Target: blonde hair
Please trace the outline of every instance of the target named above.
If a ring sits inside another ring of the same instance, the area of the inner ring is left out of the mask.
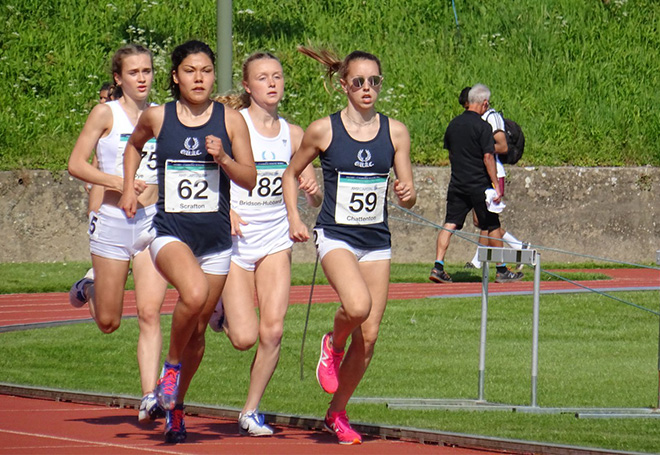
[[[215,96],[215,100],[233,109],[238,110],[249,107],[251,104],[251,97],[245,90],[241,93],[233,93],[225,95]],[[247,82],[249,77],[249,65],[255,61],[265,59],[272,59],[281,64],[279,59],[276,56],[269,52],[255,52],[248,57],[244,62],[242,66],[242,78],[243,82]]]
[[[346,79],[348,72],[348,68],[351,62],[355,60],[368,60],[377,63],[379,73],[382,73],[381,62],[376,56],[370,53],[362,51],[354,51],[349,54],[343,59],[339,57],[332,51],[325,49],[315,50],[310,47],[300,45],[296,48],[302,54],[312,58],[323,64],[326,68],[326,80],[324,80],[324,87],[328,90],[327,82],[331,80],[336,73],[342,79]]]

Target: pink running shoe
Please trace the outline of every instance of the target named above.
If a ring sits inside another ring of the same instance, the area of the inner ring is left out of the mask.
[[[321,351],[319,360],[316,371],[317,380],[324,391],[330,394],[334,394],[338,387],[338,382],[339,368],[344,356],[344,350],[340,353],[335,353],[332,347],[332,332],[329,332],[322,337],[321,344]]]
[[[327,413],[324,420],[325,428],[335,434],[338,438],[339,444],[348,445],[362,444],[362,436],[354,430],[351,427],[345,410],[337,413]]]

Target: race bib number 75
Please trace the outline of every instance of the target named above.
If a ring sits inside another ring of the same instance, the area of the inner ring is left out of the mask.
[[[219,166],[213,161],[209,162],[178,160],[167,160],[165,164],[165,211],[169,213],[198,213],[219,211],[219,185],[220,173]]]
[[[339,224],[360,225],[366,225],[380,223],[384,218],[384,207],[388,185],[389,174],[355,174],[338,172],[337,193],[335,215],[335,222]]]

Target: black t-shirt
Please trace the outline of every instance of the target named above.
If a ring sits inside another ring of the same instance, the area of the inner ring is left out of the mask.
[[[449,157],[451,165],[451,177],[449,187],[455,190],[470,192],[477,190],[482,191],[491,186],[491,180],[487,172],[483,159],[486,153],[494,154],[494,140],[491,126],[480,117],[478,113],[466,110],[450,122],[444,135],[444,146],[449,152]]]

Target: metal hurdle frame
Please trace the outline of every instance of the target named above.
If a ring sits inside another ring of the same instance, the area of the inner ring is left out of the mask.
[[[541,270],[541,256],[536,249],[522,249],[485,247],[479,246],[478,251],[478,260],[485,264],[492,262],[522,264],[534,267],[533,300],[532,354],[531,377],[531,405],[516,405],[488,402],[485,397],[486,334],[487,330],[489,266],[482,267],[482,295],[479,364],[478,399],[458,399],[354,397],[349,400],[353,403],[385,403],[389,409],[430,409],[482,411],[502,411],[544,414],[573,414],[577,418],[660,418],[660,338],[659,342],[658,367],[658,408],[596,408],[574,407],[539,407],[537,403],[538,367],[540,292]],[[656,257],[657,264],[660,265],[660,249]]]
[[[487,320],[488,306],[489,263],[513,263],[534,266],[533,308],[532,366],[531,371],[531,407],[537,407],[538,352],[539,313],[540,297],[540,255],[535,249],[523,249],[484,247],[479,246],[478,251],[478,258],[482,264],[482,296],[480,342],[479,365],[479,379],[478,402],[486,402],[485,395],[485,377]]]

